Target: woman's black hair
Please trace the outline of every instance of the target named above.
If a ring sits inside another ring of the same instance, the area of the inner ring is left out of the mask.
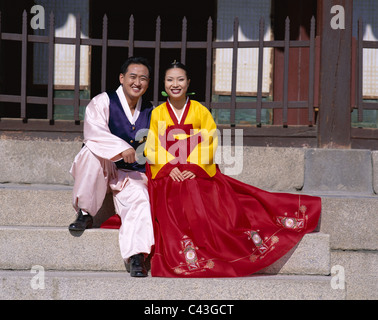
[[[179,68],[184,70],[188,79],[190,79],[190,75],[188,70],[186,66],[182,63],[175,60],[175,61],[168,66],[165,70],[164,75],[165,75],[168,70],[175,68]]]
[[[149,59],[147,59],[143,57],[129,57],[123,64],[121,67],[120,72],[120,73],[125,74],[127,71],[129,65],[132,64],[140,64],[146,66],[148,70],[149,74],[149,78],[153,77],[152,76],[152,68],[148,60]]]

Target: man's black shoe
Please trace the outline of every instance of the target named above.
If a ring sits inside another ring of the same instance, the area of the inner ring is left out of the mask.
[[[80,210],[79,210],[77,218],[73,223],[69,225],[69,230],[72,231],[83,231],[92,227],[93,223],[93,219],[91,215],[83,215],[82,211]]]
[[[130,276],[135,277],[147,277],[148,275],[148,273],[145,264],[145,260],[144,255],[145,254],[142,253],[138,254],[131,256],[129,260],[130,266]]]

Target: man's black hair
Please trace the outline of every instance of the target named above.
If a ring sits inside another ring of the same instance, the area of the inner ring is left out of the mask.
[[[127,71],[129,65],[132,64],[140,64],[146,66],[148,70],[149,74],[149,78],[151,78],[152,74],[152,68],[148,60],[149,59],[147,59],[143,57],[129,57],[123,64],[121,67],[120,73],[125,74]]]

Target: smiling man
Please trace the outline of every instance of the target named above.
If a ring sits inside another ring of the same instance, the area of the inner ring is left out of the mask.
[[[69,227],[69,231],[82,231],[93,226],[93,217],[101,207],[108,190],[112,191],[116,213],[121,217],[121,224],[119,232],[119,243],[122,257],[130,268],[131,277],[144,277],[148,275],[144,261],[149,254],[154,241],[146,176],[144,164],[138,164],[136,150],[140,144],[144,143],[143,131],[147,132],[153,107],[149,101],[145,101],[141,98],[148,88],[151,72],[151,67],[146,59],[139,57],[131,57],[122,65],[119,77],[120,85],[116,91],[102,93],[93,98],[86,108],[84,123],[84,142],[83,147],[76,157],[70,171],[75,180],[73,191],[73,206],[77,213],[77,219]]]

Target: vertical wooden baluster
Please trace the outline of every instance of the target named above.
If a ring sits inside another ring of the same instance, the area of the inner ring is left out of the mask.
[[[288,16],[285,21],[285,29],[284,50],[284,65],[283,86],[283,126],[287,128],[288,114],[288,85],[289,63],[289,52],[290,30],[290,20]]]
[[[259,45],[258,66],[258,74],[257,91],[257,95],[256,116],[256,123],[257,127],[261,127],[261,119],[262,97],[262,91],[263,69],[263,55],[264,49],[263,51],[264,31],[264,27],[265,23],[263,17],[260,18],[259,29]]]
[[[106,73],[107,67],[107,55],[108,35],[108,19],[106,13],[103,18],[102,40],[102,52],[101,73],[101,92],[102,92],[106,91],[106,81],[107,71]]]
[[[80,102],[80,57],[81,27],[81,19],[80,14],[77,14],[76,21],[76,28],[75,49],[75,76],[74,97],[74,120],[76,124],[80,124],[79,110]]]
[[[313,15],[311,19],[310,36],[309,58],[309,77],[308,98],[308,116],[309,124],[311,127],[313,123],[314,105],[314,77],[315,71],[314,73],[315,67],[315,18]]]
[[[186,62],[186,57],[187,39],[187,21],[186,17],[184,17],[182,23],[182,31],[181,48],[181,61],[184,65]]]
[[[48,115],[47,115],[51,125],[54,123],[54,90],[53,92],[54,86],[54,72],[55,52],[54,37],[55,33],[54,22],[54,13],[51,11],[49,18],[49,27],[48,50],[48,101],[47,105]]]
[[[160,40],[161,36],[160,32],[161,26],[161,21],[160,16],[159,16],[156,21],[156,25],[155,44],[155,50],[154,71],[154,83],[153,102],[154,106],[158,106],[158,101],[159,77],[159,72],[160,52]]]
[[[27,94],[26,90],[27,76],[27,14],[26,10],[23,11],[22,22],[22,42],[21,47],[22,45],[21,64],[21,117],[23,121],[23,122],[27,122],[26,113],[26,106]]]
[[[236,97],[237,81],[237,74],[238,52],[238,35],[239,21],[238,17],[235,17],[234,23],[233,42],[233,52],[232,69],[232,73],[231,94],[231,99],[230,120],[230,124],[231,126],[235,126]]]
[[[209,17],[207,27],[207,38],[206,59],[206,79],[205,100],[205,104],[208,109],[212,108],[211,107],[211,80],[212,60],[212,21],[211,17]]]
[[[128,57],[129,57],[133,56],[134,52],[134,19],[133,15],[131,15],[129,21],[129,46]]]

